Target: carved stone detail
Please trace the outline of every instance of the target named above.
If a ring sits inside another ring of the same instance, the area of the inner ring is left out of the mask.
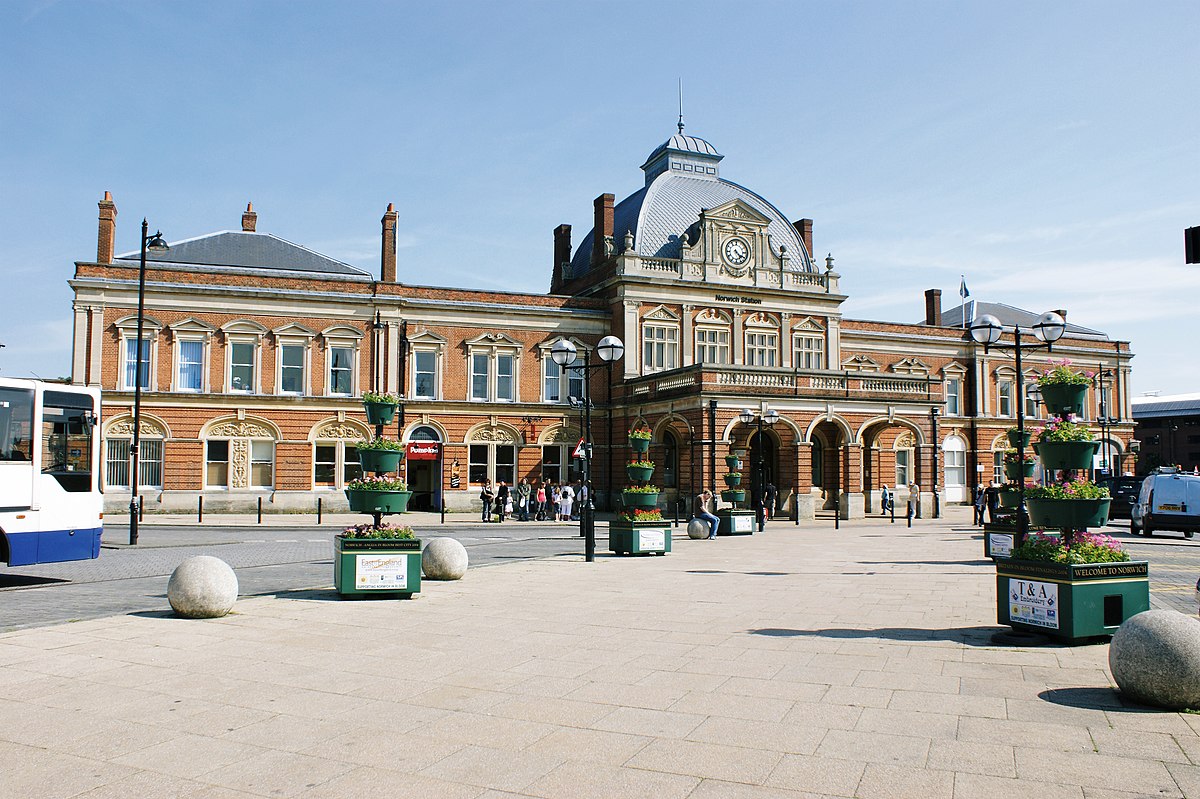
[[[155,437],[166,438],[166,430],[151,420],[140,419],[140,437]],[[133,419],[126,419],[108,426],[108,436],[127,436],[132,437],[134,429]]]
[[[512,432],[506,429],[497,427],[483,428],[475,431],[470,438],[471,441],[487,442],[516,443],[516,439]]]
[[[247,488],[249,484],[249,471],[250,467],[249,458],[250,449],[249,442],[244,439],[231,440],[229,471],[229,488]]]
[[[274,439],[273,434],[265,427],[249,421],[240,421],[221,424],[209,429],[206,437],[215,438],[236,438],[240,437],[265,439]]]
[[[316,436],[319,439],[356,440],[361,441],[367,439],[361,430],[352,425],[343,423],[329,423],[318,430]]]

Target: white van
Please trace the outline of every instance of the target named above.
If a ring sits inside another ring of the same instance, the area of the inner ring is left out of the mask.
[[[1167,530],[1183,532],[1190,539],[1200,527],[1200,476],[1180,472],[1174,468],[1166,467],[1159,469],[1145,479],[1131,513],[1131,529],[1149,537],[1156,531]]]

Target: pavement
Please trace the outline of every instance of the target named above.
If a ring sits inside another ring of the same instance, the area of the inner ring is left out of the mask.
[[[1073,797],[1080,799],[1200,796],[1200,717],[1123,703],[1107,669],[1108,645],[1017,647],[995,645],[995,571],[967,514],[951,508],[949,518],[905,527],[867,518],[832,527],[772,523],[764,534],[703,542],[677,536],[667,557],[547,558],[472,570],[461,582],[426,583],[413,601],[338,600],[328,586],[239,600],[233,613],[221,619],[189,622],[159,610],[0,634],[0,797],[40,797],[305,797],[666,797],[751,799],[765,797]]]

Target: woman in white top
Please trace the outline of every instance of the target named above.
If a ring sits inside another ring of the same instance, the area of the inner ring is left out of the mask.
[[[560,491],[559,513],[561,521],[569,521],[571,516],[574,496],[574,492],[572,488],[569,484],[563,484]]]

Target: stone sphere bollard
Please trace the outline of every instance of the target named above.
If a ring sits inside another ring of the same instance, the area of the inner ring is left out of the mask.
[[[171,606],[177,614],[186,618],[216,618],[224,616],[233,608],[238,596],[238,580],[232,568],[222,560],[211,556],[201,555],[185,559],[173,572],[168,583],[167,594]]]
[[[458,580],[464,576],[468,567],[468,555],[464,546],[453,538],[440,537],[431,539],[424,548],[422,555],[422,572],[425,577],[432,580]]]
[[[1114,635],[1110,645],[1109,668],[1123,695],[1139,703],[1175,710],[1200,708],[1200,620],[1173,610],[1150,610],[1135,615],[1123,623]]]
[[[710,533],[710,527],[708,522],[700,518],[692,518],[688,523],[687,528],[687,532],[689,539],[706,539]]]

